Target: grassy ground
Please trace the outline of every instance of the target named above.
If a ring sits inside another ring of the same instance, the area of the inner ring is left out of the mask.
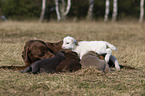
[[[103,74],[99,72],[94,68],[82,69],[76,72],[71,73],[51,74],[40,74],[36,75],[30,74],[23,74],[18,71],[6,70],[0,69],[0,96],[9,96],[7,95],[15,96],[19,95],[32,96],[36,95],[37,96],[97,96],[141,96],[145,96],[145,59],[144,61],[145,53],[145,24],[140,25],[135,22],[122,22],[114,23],[92,22],[59,22],[61,23],[55,22],[42,23],[32,22],[15,22],[10,21],[6,22],[0,22],[0,65],[25,65],[21,57],[21,53],[26,41],[36,38],[41,40],[55,42],[62,40],[65,36],[69,35],[74,37],[79,40],[104,40],[109,42],[118,47],[118,52],[113,52],[113,54],[118,60],[121,65],[128,65],[137,68],[137,70],[131,70],[123,69],[118,72],[107,74]]]

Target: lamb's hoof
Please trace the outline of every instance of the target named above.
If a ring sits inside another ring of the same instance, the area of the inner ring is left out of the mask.
[[[116,68],[117,71],[120,71],[120,68]]]

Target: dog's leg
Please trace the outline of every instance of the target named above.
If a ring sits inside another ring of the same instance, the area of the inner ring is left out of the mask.
[[[34,74],[38,74],[36,73],[40,72],[40,67],[35,65],[35,66],[32,67],[32,73]]]
[[[111,54],[110,58],[113,63],[115,66],[116,70],[120,70],[120,67],[118,62],[116,58],[112,55]]]
[[[28,67],[21,71],[21,73],[30,72],[32,70],[31,66],[28,66]]]

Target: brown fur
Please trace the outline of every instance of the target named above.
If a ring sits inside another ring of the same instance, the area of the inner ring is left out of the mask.
[[[54,57],[54,51],[47,46],[46,43],[40,40],[31,40],[25,43],[27,44],[24,46],[24,51],[22,53],[22,57],[25,63],[25,64],[29,66],[30,65],[34,62],[38,60],[42,60],[41,59]]]
[[[60,41],[56,43],[46,42],[46,45],[52,50],[53,50],[54,53],[58,51],[59,50],[65,50],[67,52],[71,51],[66,49],[62,49],[62,47],[61,47],[63,43],[63,41]]]
[[[77,54],[77,53],[70,51],[71,52],[67,52],[66,55],[65,53],[66,59],[61,62],[56,68],[56,72],[65,72],[68,71],[66,72],[70,71],[70,72],[79,70],[80,69],[81,69],[80,59],[79,58]]]

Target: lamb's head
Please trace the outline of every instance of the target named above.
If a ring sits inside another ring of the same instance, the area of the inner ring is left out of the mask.
[[[73,50],[77,44],[77,41],[72,37],[68,36],[64,38],[63,41],[62,48],[65,49],[69,49]]]

